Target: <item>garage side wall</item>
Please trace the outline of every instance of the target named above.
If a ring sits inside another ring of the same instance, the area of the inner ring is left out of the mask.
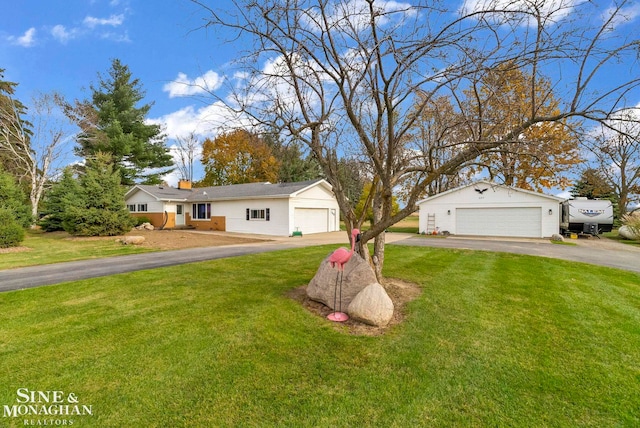
[[[520,191],[512,188],[479,184],[480,185],[466,187],[421,201],[419,212],[419,233],[431,232],[435,228],[441,232],[445,231],[457,235],[532,237],[539,238],[549,237],[559,232],[559,201],[546,195]]]

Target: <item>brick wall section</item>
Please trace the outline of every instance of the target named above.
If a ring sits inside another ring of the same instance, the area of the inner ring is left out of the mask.
[[[209,221],[203,220],[191,220],[191,216],[187,214],[186,218],[186,222],[187,226],[191,227],[197,230],[210,231],[226,231],[226,217],[222,216],[212,216]]]
[[[134,217],[145,217],[150,219],[152,225],[156,228],[162,228],[165,218],[165,214],[163,213],[137,212],[139,213],[130,213]],[[168,213],[168,218],[165,228],[171,228],[175,227],[175,213]]]

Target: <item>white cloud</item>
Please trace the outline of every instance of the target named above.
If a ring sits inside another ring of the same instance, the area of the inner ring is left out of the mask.
[[[92,29],[98,26],[109,26],[116,27],[121,25],[124,21],[124,17],[123,13],[118,15],[112,15],[108,18],[98,18],[90,16],[85,17],[83,21],[83,25],[87,27]]]
[[[485,11],[502,11],[500,12],[487,12],[488,15],[498,16],[508,14],[517,14],[522,16],[523,12],[534,13],[539,13],[543,19],[556,22],[561,20],[572,13],[575,6],[578,0],[551,0],[539,2],[531,2],[527,0],[465,0],[459,10],[463,14]],[[537,24],[531,15],[523,24],[529,26]]]
[[[157,118],[147,120],[147,123],[161,125],[169,140],[174,140],[178,137],[185,137],[192,133],[202,142],[205,138],[214,138],[219,134],[230,130],[234,125],[241,126],[249,121],[242,121],[232,112],[219,101],[210,105],[197,109],[192,106],[188,106],[179,110]],[[202,172],[201,161],[201,151],[197,151],[194,161],[194,179],[198,179]],[[179,177],[179,171],[176,170],[162,178],[171,185],[175,185]],[[175,144],[168,143],[173,158],[175,159],[177,155]]]
[[[129,37],[128,32],[124,31],[126,32],[122,33],[106,32],[100,35],[100,38],[105,40],[109,40],[120,43],[124,42],[127,43],[132,41]]]
[[[60,24],[53,26],[50,31],[53,38],[61,43],[65,44],[70,40],[96,33],[102,28],[107,27],[117,27],[123,24],[125,18],[123,13],[119,15],[112,15],[108,18],[98,18],[90,16],[85,17],[81,26],[69,28]],[[129,42],[130,40],[127,33],[102,32],[96,35],[100,38],[117,42]]]
[[[17,37],[13,36],[8,37],[8,40],[12,43],[24,47],[31,47],[35,44],[36,30],[34,27],[30,27],[22,36]]]
[[[611,24],[612,28],[616,28],[620,25],[623,25],[635,21],[640,15],[640,3],[636,3],[631,5],[631,6],[619,9],[619,11],[617,7],[610,7],[603,13],[601,17],[604,21],[609,19],[613,13],[617,13],[617,16],[612,20]]]
[[[218,89],[224,81],[224,78],[213,71],[209,70],[204,74],[191,80],[186,74],[180,72],[175,80],[163,86],[163,91],[168,92],[170,98],[188,96],[207,93]]]
[[[65,26],[61,25],[55,25],[51,30],[52,36],[61,43],[66,44],[70,40],[76,37],[78,33],[77,29],[67,30]]]
[[[157,118],[148,120],[149,123],[158,124],[164,127],[164,131],[170,139],[174,139],[180,136],[185,136],[193,132],[197,136],[205,138],[216,136],[220,129],[224,129],[231,123],[240,123],[235,115],[219,101],[210,105],[197,109],[192,106],[188,106],[179,110]]]
[[[333,28],[338,27],[342,27],[348,32],[352,31],[359,32],[369,27],[370,23],[370,6],[368,2],[363,0],[349,0],[326,8],[324,16],[320,16],[318,12],[312,8],[308,9],[301,18],[303,23],[312,31],[326,30],[325,23],[325,17],[327,22],[327,26]],[[382,26],[387,25],[393,21],[401,22],[407,17],[415,16],[419,11],[407,2],[397,2],[392,0],[390,1],[376,1],[375,5],[376,13],[376,23]]]

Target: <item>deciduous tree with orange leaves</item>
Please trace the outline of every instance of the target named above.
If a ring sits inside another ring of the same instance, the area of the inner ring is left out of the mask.
[[[234,130],[234,131],[222,134],[212,140],[208,139],[204,141],[202,152],[202,162],[205,172],[204,179],[197,185],[204,186],[214,186],[266,181],[276,182],[278,178],[279,162],[274,156],[269,146],[257,135],[244,130]]]
[[[556,187],[565,188],[572,184],[565,173],[571,171],[581,161],[578,135],[575,131],[580,127],[579,121],[566,119],[555,121],[541,121],[528,127],[513,137],[513,141],[504,143],[491,150],[486,151],[479,157],[476,171],[487,171],[492,179],[510,186],[531,190],[540,190]],[[463,110],[468,116],[460,123],[473,124],[481,124],[485,127],[484,135],[504,136],[510,130],[536,117],[551,117],[560,115],[559,102],[554,95],[549,79],[539,76],[532,83],[533,75],[525,72],[513,63],[509,62],[501,65],[487,73],[466,91],[466,104]],[[469,126],[471,140],[476,130],[473,126]]]

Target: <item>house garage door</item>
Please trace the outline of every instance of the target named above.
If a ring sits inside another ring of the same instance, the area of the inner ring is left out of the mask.
[[[321,233],[328,231],[328,209],[295,208],[294,217],[294,230],[296,228],[304,234]]]
[[[516,237],[541,237],[541,208],[528,208],[515,207],[511,208],[484,208],[456,209],[456,233],[459,235],[474,235]]]

